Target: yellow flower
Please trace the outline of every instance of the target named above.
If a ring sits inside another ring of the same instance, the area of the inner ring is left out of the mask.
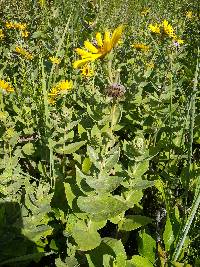
[[[42,8],[45,7],[46,3],[46,0],[38,0],[39,4]]]
[[[25,38],[29,36],[30,33],[26,30],[24,31],[22,31],[20,32],[22,37],[26,37]]]
[[[2,29],[0,29],[0,40],[3,40],[5,36]]]
[[[49,60],[54,64],[59,64],[61,61],[59,58],[55,57],[49,57]]]
[[[184,44],[184,40],[182,39],[174,39],[173,41],[176,46],[178,46]]]
[[[16,52],[21,55],[25,57],[26,59],[30,60],[34,59],[33,58],[32,54],[31,54],[23,48],[18,46],[15,48],[15,50]]]
[[[54,105],[56,102],[54,98],[53,97],[49,97],[48,99],[48,103],[52,105]]]
[[[186,11],[186,18],[191,19],[193,15],[193,12],[192,11],[188,11],[187,13]]]
[[[93,69],[91,69],[89,65],[86,64],[86,65],[82,67],[81,71],[83,76],[88,77],[90,77],[94,75],[94,73]]]
[[[20,31],[26,30],[27,26],[27,24],[25,23],[9,22],[6,22],[5,25],[6,28],[11,29],[15,29],[22,30]]]
[[[21,24],[23,23],[17,23],[17,29],[18,29],[22,31],[26,30],[27,26],[26,23]]]
[[[105,31],[103,40],[101,33],[98,32],[96,35],[96,42],[97,44],[95,45],[88,41],[88,40],[84,42],[85,49],[79,48],[76,49],[76,52],[80,55],[82,59],[78,60],[73,63],[74,68],[78,68],[86,64],[87,62],[96,60],[96,59],[105,57],[117,44],[122,35],[123,27],[121,24],[119,27],[115,29],[111,37],[109,31]]]
[[[164,33],[170,37],[175,38],[176,38],[176,35],[173,28],[170,23],[166,20],[164,20],[161,25]]]
[[[11,85],[7,82],[3,80],[0,80],[0,89],[4,92],[14,92],[14,90]]]
[[[54,97],[58,96],[56,95],[64,94],[71,90],[73,87],[73,82],[71,81],[64,80],[60,81],[57,85],[54,86],[48,95]]]
[[[146,63],[147,68],[153,69],[155,65],[154,64],[151,60],[149,63]]]
[[[63,80],[58,83],[58,84],[53,87],[48,95],[49,96],[48,100],[49,104],[50,104],[54,105],[56,102],[55,98],[59,95],[61,94],[65,94],[73,88],[73,82],[71,81]]]
[[[146,8],[141,11],[141,15],[144,16],[148,15],[150,11],[150,9]]]
[[[132,47],[137,49],[138,50],[148,51],[149,50],[149,46],[146,45],[141,43],[139,43],[131,45]]]
[[[149,24],[148,29],[149,27],[149,30],[153,33],[160,34],[160,28],[159,24],[155,23],[153,26],[153,24]]]

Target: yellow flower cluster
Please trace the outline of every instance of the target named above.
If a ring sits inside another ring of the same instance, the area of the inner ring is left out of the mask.
[[[138,50],[144,51],[145,52],[149,50],[149,46],[142,43],[137,43],[130,46],[132,46],[132,47]]]
[[[9,29],[14,29],[19,30],[22,37],[27,37],[29,36],[29,32],[27,30],[27,25],[26,23],[10,22],[6,22],[5,25],[6,28]]]
[[[117,44],[122,35],[123,27],[121,24],[119,27],[115,29],[111,37],[109,31],[105,31],[104,37],[103,39],[101,33],[98,32],[96,35],[96,39],[93,43],[89,41],[88,40],[84,42],[84,49],[80,48],[77,48],[76,51],[81,57],[83,59],[75,61],[73,65],[75,67],[73,68],[78,68],[86,64],[87,62],[96,60],[97,59],[105,57]]]
[[[33,55],[31,54],[23,48],[18,46],[15,48],[15,52],[16,52],[21,55],[25,57],[23,58],[29,59],[27,60],[32,60],[33,59]]]
[[[7,82],[3,80],[0,80],[0,89],[4,92],[14,92],[14,90],[11,85]]]
[[[2,29],[0,29],[0,40],[3,40],[5,36]]]
[[[149,24],[149,26],[148,27],[151,32],[156,34],[160,34],[168,36],[174,40],[172,41],[179,43],[177,44],[182,44],[185,42],[181,39],[179,39],[174,30],[172,26],[167,20],[163,20],[163,22],[159,24],[157,23],[156,22],[153,26],[153,24]]]
[[[58,84],[53,87],[48,95],[49,97],[48,102],[51,104],[55,104],[55,99],[58,95],[63,94],[65,94],[69,92],[73,87],[73,82],[71,81],[63,80],[58,83]]]
[[[53,56],[48,58],[50,59],[49,60],[54,64],[58,64],[62,61],[58,58]]]

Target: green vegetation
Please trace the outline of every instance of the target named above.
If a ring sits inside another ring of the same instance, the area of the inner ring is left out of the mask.
[[[101,267],[169,267],[200,266],[200,152],[200,105],[199,96],[200,28],[200,4],[196,1],[161,0],[157,1],[112,0],[108,1],[98,0],[33,0],[1,0],[0,5],[0,192],[0,266],[40,266],[73,267],[78,266]]]

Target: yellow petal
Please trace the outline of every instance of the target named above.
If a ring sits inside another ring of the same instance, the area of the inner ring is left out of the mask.
[[[91,57],[92,53],[89,52],[83,49],[78,48],[74,50],[78,53],[76,54],[78,54],[83,58]]]
[[[101,57],[103,55],[99,53],[97,54],[91,54],[91,57],[86,58],[79,60],[75,61],[73,64],[73,66],[74,68],[78,68],[86,64],[86,63],[90,61],[94,61],[96,59]]]
[[[110,51],[112,48],[111,43],[110,32],[109,31],[105,31],[104,38],[104,44],[103,49],[104,47],[104,52],[106,53],[110,52]]]
[[[103,46],[103,42],[102,38],[101,33],[98,32],[96,35],[96,40],[99,47],[102,47]]]
[[[118,42],[122,35],[123,27],[123,25],[121,25],[115,29],[112,36],[111,43],[112,47],[116,46],[116,45]]]
[[[89,50],[90,52],[94,53],[98,53],[98,49],[90,42],[89,41],[85,41],[84,44],[85,48]]]

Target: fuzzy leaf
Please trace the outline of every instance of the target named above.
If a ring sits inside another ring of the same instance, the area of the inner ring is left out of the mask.
[[[120,230],[129,231],[131,231],[141,227],[152,222],[152,219],[148,217],[139,215],[127,215],[118,225]]]
[[[87,142],[85,141],[82,141],[78,142],[72,143],[64,147],[60,148],[54,148],[57,153],[62,154],[71,154],[78,150],[81,147]]]
[[[148,234],[144,231],[141,231],[139,235],[140,237],[139,241],[139,245],[138,249],[141,256],[143,256],[147,258],[148,258],[153,264],[155,260],[156,246],[156,241]]]
[[[124,211],[128,208],[126,204],[122,201],[110,195],[98,196],[100,195],[97,196],[79,197],[77,201],[77,203],[80,209],[85,212],[92,216],[93,219],[98,221],[99,220],[105,220],[113,217],[119,214]]]
[[[174,237],[172,225],[170,219],[169,215],[168,217],[167,215],[167,220],[165,225],[165,229],[163,234],[163,238],[165,246],[165,250],[168,251],[169,251],[172,244],[174,240]]]
[[[148,259],[138,255],[134,255],[136,256],[133,256],[131,260],[127,261],[128,262],[128,266],[133,267],[153,267],[153,265]]]

